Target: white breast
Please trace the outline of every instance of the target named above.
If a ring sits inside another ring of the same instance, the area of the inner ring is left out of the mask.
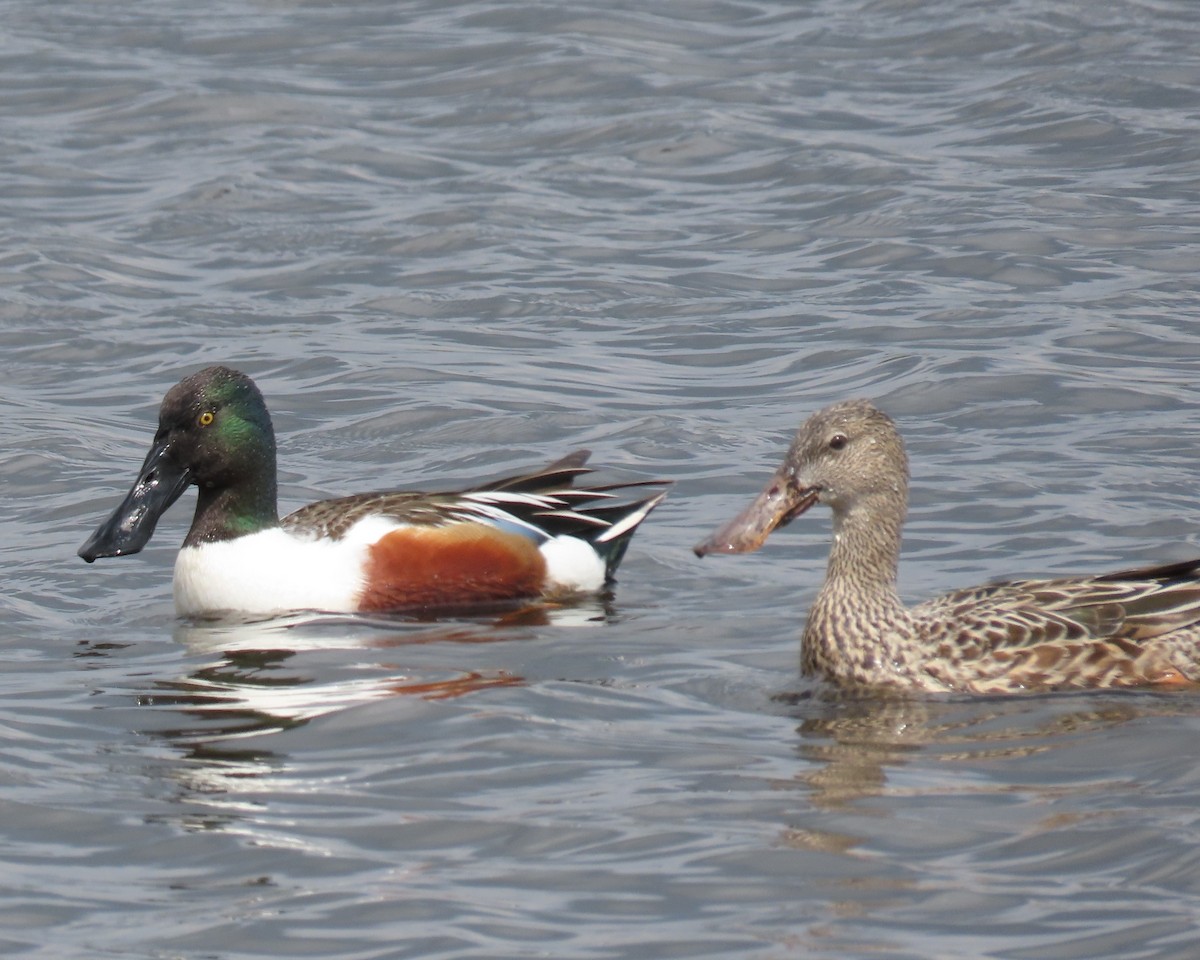
[[[342,539],[336,541],[305,538],[277,528],[239,538],[182,549],[177,556],[174,571],[174,595],[176,610],[181,615],[209,614],[223,611],[256,614],[267,614],[286,610],[355,611],[363,584],[363,563],[368,545],[398,525],[381,518],[369,518],[353,526]]]

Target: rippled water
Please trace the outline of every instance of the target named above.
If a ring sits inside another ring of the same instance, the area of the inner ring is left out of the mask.
[[[765,480],[802,416],[834,399],[869,394],[896,417],[909,443],[915,482],[901,580],[910,597],[1000,576],[1112,567],[1197,553],[1200,185],[1200,9],[1188,1],[550,3],[126,4],[1,4],[0,347],[6,357],[0,466],[5,591],[0,622],[0,953],[29,958],[614,958],[619,957],[1192,958],[1200,935],[1200,704],[1194,695],[1115,694],[917,702],[831,701],[797,677],[798,623],[821,577],[828,516],[807,516],[754,557],[696,560],[688,549]],[[213,361],[245,368],[265,389],[280,437],[283,506],[361,489],[477,480],[588,446],[615,477],[674,477],[674,493],[633,541],[614,602],[553,618],[290,622],[247,627],[186,625],[172,616],[169,570],[190,510],[177,506],[143,556],[85,567],[73,551],[127,487],[151,435],[158,398],[181,374]]]

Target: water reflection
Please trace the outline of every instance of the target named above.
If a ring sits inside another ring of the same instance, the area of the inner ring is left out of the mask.
[[[456,700],[498,688],[518,686],[526,681],[518,673],[495,666],[483,666],[472,649],[484,644],[532,640],[544,624],[602,624],[612,613],[601,601],[567,607],[543,604],[499,611],[486,618],[445,622],[432,617],[374,618],[299,615],[259,622],[178,623],[172,637],[198,662],[184,676],[152,679],[133,694],[137,706],[154,711],[140,730],[170,748],[173,759],[164,766],[155,765],[156,779],[167,778],[179,809],[169,818],[189,829],[233,829],[260,832],[264,792],[275,790],[283,783],[313,778],[310,766],[330,764],[346,774],[345,761],[331,735],[308,735],[311,753],[296,759],[277,747],[275,736],[353,707],[389,698],[413,698],[420,701]],[[271,830],[271,843],[291,841]]]
[[[935,786],[939,792],[995,789],[966,772],[974,765],[1031,756],[1071,746],[1080,735],[1107,729],[1149,717],[1194,716],[1197,703],[1186,693],[1116,693],[1056,694],[1050,697],[911,699],[861,695],[790,696],[792,715],[799,719],[797,754],[807,762],[797,779],[810,788],[812,805],[828,810],[849,807],[869,798],[915,796],[930,792],[931,787],[889,785],[889,773],[917,761],[943,773]],[[948,786],[943,776],[947,765],[963,767],[964,779]]]
[[[616,618],[609,597],[586,597],[570,603],[537,602],[472,608],[470,617],[454,616],[454,611],[421,611],[410,614],[382,615],[324,614],[299,613],[262,620],[241,620],[235,619],[179,621],[173,632],[173,639],[192,653],[227,653],[244,650],[286,650],[294,652],[345,649],[366,649],[438,643],[483,643],[520,638],[519,630],[545,626],[566,627],[599,626]]]
[[[424,669],[402,669],[395,651],[434,644],[480,644],[519,639],[527,628],[547,621],[555,611],[523,609],[480,623],[432,624],[346,617],[294,617],[263,622],[178,625],[173,636],[188,652],[212,658],[182,678],[156,681],[153,688],[137,697],[140,705],[171,708],[197,722],[159,732],[179,743],[203,740],[206,744],[292,728],[321,716],[365,702],[392,696],[415,696],[427,699],[444,699],[523,682],[521,678],[502,671],[462,670],[443,676],[430,676]],[[337,651],[374,651],[374,656],[347,661]]]
[[[523,680],[501,672],[492,675],[473,671],[438,680],[388,673],[378,676],[321,681],[301,669],[289,669],[297,651],[281,650],[230,650],[222,660],[197,669],[183,679],[157,682],[153,690],[138,697],[139,705],[175,708],[182,716],[198,718],[199,726],[181,726],[164,732],[177,742],[198,739],[208,743],[292,728],[320,716],[364,702],[394,695],[413,695],[433,700],[455,697],[496,686],[511,686]]]

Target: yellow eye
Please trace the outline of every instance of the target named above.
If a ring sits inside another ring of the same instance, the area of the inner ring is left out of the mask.
[[[205,411],[198,417],[198,424],[202,427],[206,427],[212,424],[214,420],[214,414],[210,411]]]

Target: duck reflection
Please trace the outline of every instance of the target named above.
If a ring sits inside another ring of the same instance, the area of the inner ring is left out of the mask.
[[[889,773],[921,756],[942,764],[971,765],[1046,753],[1068,745],[1081,733],[1110,728],[1147,716],[1194,715],[1195,699],[1183,693],[1085,693],[1038,697],[889,698],[873,694],[836,693],[823,691],[780,696],[798,722],[796,753],[808,763],[798,778],[810,788],[813,806],[830,809],[846,807],[875,796],[903,794],[904,788],[888,784]],[[955,789],[970,790],[972,781],[964,779]]]
[[[500,671],[493,673],[467,671],[441,679],[425,679],[398,673],[320,681],[306,671],[289,669],[299,652],[291,649],[252,650],[228,650],[219,661],[200,667],[182,679],[156,682],[154,689],[137,697],[142,706],[174,708],[182,716],[195,718],[199,723],[160,731],[166,736],[179,742],[199,738],[211,742],[294,728],[314,718],[372,700],[401,695],[419,696],[425,699],[447,699],[499,686],[511,686],[523,682],[522,678]]]
[[[208,743],[293,728],[315,718],[365,702],[393,696],[413,696],[428,700],[447,699],[523,683],[523,678],[502,670],[457,669],[419,665],[435,658],[414,656],[415,650],[433,645],[487,644],[532,638],[534,628],[550,625],[601,623],[609,612],[600,601],[581,605],[534,604],[504,610],[482,620],[446,622],[424,613],[420,617],[296,616],[256,622],[211,622],[180,623],[173,638],[191,653],[212,658],[183,678],[158,682],[138,698],[141,705],[172,708],[181,716],[199,721],[162,732],[175,741],[202,739]],[[372,656],[348,661],[342,651],[371,651]],[[457,655],[435,657],[441,663],[463,660]]]
[[[463,646],[530,640],[547,624],[601,624],[612,614],[602,601],[567,607],[545,603],[495,611],[488,617],[450,622],[427,615],[417,617],[297,616],[258,622],[180,622],[173,638],[201,663],[179,678],[154,680],[135,695],[138,706],[151,709],[140,729],[173,749],[169,777],[185,810],[172,818],[193,829],[229,828],[262,806],[254,797],[276,780],[296,776],[295,762],[273,736],[302,728],[315,719],[385,698],[412,698],[417,701],[448,701],[525,683],[524,677],[505,669],[487,669],[469,662],[477,658]]]

